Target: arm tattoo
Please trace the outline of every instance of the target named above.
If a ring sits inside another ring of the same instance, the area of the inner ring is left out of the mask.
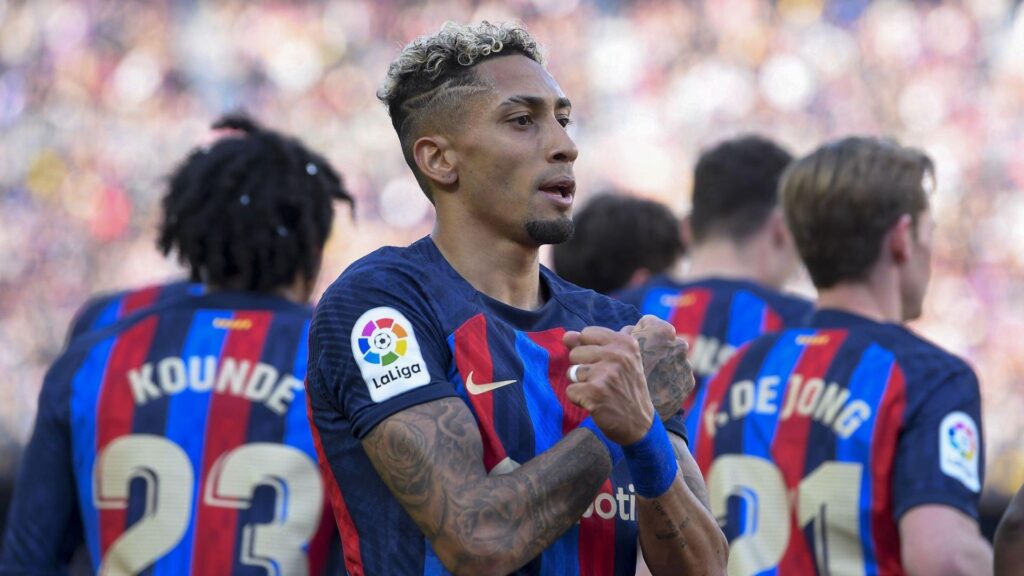
[[[678,346],[672,348],[668,354],[654,346],[650,346],[646,337],[640,335],[637,339],[644,365],[649,392],[656,409],[663,419],[667,419],[678,412],[684,399],[694,390],[695,382],[691,367],[686,358],[685,348]]]
[[[670,438],[683,479],[686,486],[710,513],[711,510],[709,497],[704,479],[692,456],[691,456],[684,440],[671,433]]]
[[[575,522],[590,504],[610,472],[610,465],[603,446],[592,434],[584,431],[572,433],[549,450],[508,474],[487,476],[483,466],[483,446],[476,423],[467,407],[460,399],[447,398],[415,406],[391,416],[376,427],[363,441],[364,449],[384,482],[432,543],[440,557],[449,559],[449,569],[469,569],[498,555],[520,566],[539,554]]]

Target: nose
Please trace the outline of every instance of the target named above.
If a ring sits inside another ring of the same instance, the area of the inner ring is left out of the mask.
[[[577,159],[578,155],[578,151],[577,146],[564,127],[556,121],[551,124],[553,124],[553,136],[548,155],[548,161],[552,163],[566,162],[571,163]]]

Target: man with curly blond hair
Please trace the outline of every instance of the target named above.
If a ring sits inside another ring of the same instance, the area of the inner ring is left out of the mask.
[[[685,432],[676,410],[694,384],[684,346],[669,324],[564,281],[539,263],[539,246],[565,241],[572,233],[573,165],[579,151],[566,131],[572,104],[542,65],[536,42],[520,27],[483,23],[471,26],[446,25],[439,33],[412,42],[392,64],[379,96],[388,108],[406,160],[438,214],[432,234],[405,248],[383,248],[355,263],[338,278],[319,304],[311,331],[307,386],[312,421],[342,539],[347,569],[352,574],[634,574],[640,553],[654,574],[724,573],[728,545],[706,506],[704,484],[684,443]]]

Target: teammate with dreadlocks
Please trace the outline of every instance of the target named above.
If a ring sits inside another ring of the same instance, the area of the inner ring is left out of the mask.
[[[293,139],[262,128],[246,118],[228,117],[213,126],[232,132],[212,145],[193,151],[173,175],[163,205],[158,245],[165,254],[175,250],[202,293],[154,289],[124,293],[87,309],[78,334],[47,374],[40,397],[36,426],[22,463],[0,561],[0,574],[59,574],[70,553],[83,539],[97,573],[228,574],[247,569],[275,569],[291,575],[322,572],[333,532],[307,418],[303,385],[311,295],[332,223],[334,200],[353,203],[328,161]]]

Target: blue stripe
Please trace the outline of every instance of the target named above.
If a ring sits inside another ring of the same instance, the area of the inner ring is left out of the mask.
[[[744,424],[743,453],[771,460],[771,448],[785,400],[790,377],[805,348],[796,342],[799,336],[812,333],[814,330],[792,330],[784,333],[776,342],[762,364],[760,372],[754,382],[754,409],[746,416]],[[775,407],[764,414],[757,411],[760,389],[758,383],[762,378],[774,376],[780,379],[774,388],[775,396],[773,400],[765,399],[764,402]]]
[[[94,504],[94,498],[92,482],[97,440],[96,434],[99,394],[110,356],[117,339],[112,337],[99,342],[92,349],[74,377],[72,384],[72,396],[70,401],[73,463],[86,542],[90,552],[94,570],[98,570],[100,557],[100,543],[99,516]]]
[[[872,415],[849,438],[843,439],[837,436],[836,460],[846,462],[855,462],[864,464],[861,483],[859,515],[860,519],[860,536],[864,557],[865,574],[877,574],[878,568],[874,547],[871,520],[873,489],[871,471],[871,450],[879,405],[884,394],[894,363],[894,357],[891,352],[873,344],[866,350],[851,377],[849,384],[851,393],[850,400],[861,399],[873,408]]]
[[[562,438],[562,422],[564,411],[549,381],[549,354],[547,350],[530,339],[526,333],[515,331],[516,353],[523,363],[523,389],[527,407],[535,433],[535,454],[540,454],[548,450]],[[574,526],[542,552],[540,560],[541,574],[546,575],[558,576],[578,574],[578,527]]]
[[[684,423],[688,437],[688,447],[691,453],[695,455],[695,450],[701,434],[701,414],[703,410],[707,394],[708,385],[711,380],[709,377],[697,382],[696,399],[689,412],[684,415]]]
[[[424,555],[423,576],[449,576],[452,574],[446,570],[434,551],[428,538],[424,537]]]
[[[575,523],[564,534],[555,541],[542,553],[540,563],[540,576],[579,576],[579,524]]]
[[[760,335],[765,306],[764,301],[750,293],[745,291],[739,291],[734,294],[731,302],[729,316],[729,323],[727,335],[727,343],[735,348],[740,347]]]
[[[305,388],[303,387],[295,391],[295,396],[287,413],[285,427],[284,443],[302,450],[316,462],[317,457],[311,434],[306,408]],[[309,321],[307,320],[303,326],[299,344],[295,356],[292,375],[300,381],[304,381],[307,369]]]
[[[94,330],[113,324],[118,318],[124,297],[121,296],[116,298],[106,306],[102,312],[93,323],[91,328]]]
[[[644,314],[650,314],[667,320],[675,308],[674,304],[667,304],[666,302],[674,303],[681,290],[673,288],[656,288],[649,291],[645,297],[640,308],[640,312]]]
[[[515,331],[516,352],[523,364],[523,388],[527,406],[535,434],[535,455],[548,450],[562,438],[562,426],[563,410],[548,379],[549,356],[547,350],[534,342],[523,332]]]
[[[189,386],[184,391],[171,397],[167,411],[166,438],[181,447],[188,456],[195,475],[191,519],[187,531],[177,545],[157,563],[153,576],[172,576],[190,573],[194,524],[199,503],[202,497],[202,491],[200,485],[208,406],[213,392],[196,392]],[[187,365],[190,357],[215,356],[219,361],[227,331],[213,327],[214,319],[230,319],[234,316],[231,311],[198,310],[194,315],[181,354]],[[201,361],[200,366],[204,368],[205,362]]]

